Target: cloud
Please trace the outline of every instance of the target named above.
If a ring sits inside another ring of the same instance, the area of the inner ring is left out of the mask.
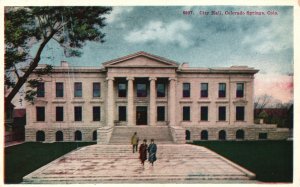
[[[111,23],[119,21],[122,16],[123,18],[123,14],[130,13],[133,9],[133,7],[113,7],[113,8],[110,14],[106,16],[106,19],[107,23]]]
[[[131,43],[140,43],[155,42],[159,42],[163,44],[175,44],[185,48],[190,46],[193,45],[193,41],[190,40],[184,33],[192,29],[192,25],[189,23],[185,21],[181,20],[177,20],[170,23],[166,24],[160,21],[151,21],[141,29],[132,31],[125,37],[125,40]]]
[[[292,18],[291,14],[287,14],[277,19],[274,18],[269,20],[269,23],[262,24],[258,25],[257,23],[254,28],[256,29],[252,29],[252,33],[246,35],[242,41],[242,44],[249,45],[251,50],[255,52],[258,52],[262,54],[267,54],[279,52],[293,47],[293,37]]]
[[[275,99],[282,101],[284,103],[293,100],[293,77],[288,75],[276,74],[259,74],[255,75],[255,84],[254,82],[255,88],[255,96],[258,96],[266,94],[270,95]]]

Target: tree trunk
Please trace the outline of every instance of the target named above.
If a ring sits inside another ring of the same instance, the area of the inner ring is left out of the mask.
[[[5,110],[9,109],[7,108],[11,102],[12,100],[19,91],[20,89],[24,84],[27,80],[30,75],[38,65],[38,62],[39,64],[41,54],[45,46],[50,40],[54,35],[56,32],[53,31],[41,44],[36,54],[34,59],[33,60],[30,64],[29,67],[23,76],[19,78],[16,84],[12,90],[9,94],[5,99]]]

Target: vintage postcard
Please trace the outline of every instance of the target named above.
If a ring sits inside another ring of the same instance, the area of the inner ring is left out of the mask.
[[[298,112],[296,99],[298,78],[297,73],[297,48],[299,5],[297,1],[235,2],[177,2],[166,4],[159,2],[150,3],[136,2],[101,2],[80,3],[72,1],[51,1],[47,4],[34,2],[21,3],[4,1],[2,5],[3,24],[3,70],[4,74],[3,117],[4,124],[3,133],[3,185],[18,184],[75,184],[118,185],[149,184],[153,185],[194,184],[205,184],[273,185],[295,186],[299,185],[297,150],[298,127],[294,123],[300,120],[293,114]]]

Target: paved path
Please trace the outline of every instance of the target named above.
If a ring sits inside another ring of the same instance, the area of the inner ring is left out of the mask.
[[[235,164],[206,148],[198,146],[185,144],[181,145],[171,144],[158,145],[157,161],[153,167],[146,161],[144,168],[140,163],[138,157],[138,153],[132,153],[131,145],[93,145],[81,148],[65,155],[24,177],[24,183],[115,183],[256,183],[254,174]]]

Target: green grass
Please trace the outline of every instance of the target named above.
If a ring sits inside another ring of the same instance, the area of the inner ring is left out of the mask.
[[[200,141],[198,142],[194,142],[194,144],[206,147],[212,150],[243,167],[256,174],[256,180],[264,182],[293,182],[293,141]]]
[[[90,145],[96,143],[90,142],[70,142],[62,143],[64,142],[50,143],[44,143],[33,142],[29,143],[26,143],[6,148],[5,149],[5,179],[4,183],[11,184],[21,183],[24,176],[43,166],[61,156],[79,147]]]

